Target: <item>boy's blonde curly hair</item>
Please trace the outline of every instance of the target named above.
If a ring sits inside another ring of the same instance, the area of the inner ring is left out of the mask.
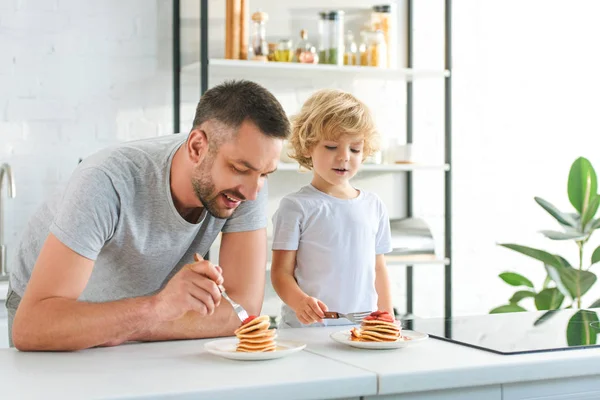
[[[291,151],[289,156],[298,161],[301,166],[309,169],[313,168],[312,160],[309,154],[320,140],[336,140],[343,134],[356,135],[364,138],[363,155],[363,161],[377,151],[379,147],[379,135],[368,107],[354,96],[344,91],[332,89],[324,89],[316,92],[306,101],[297,115],[292,118],[292,134],[290,140]]]

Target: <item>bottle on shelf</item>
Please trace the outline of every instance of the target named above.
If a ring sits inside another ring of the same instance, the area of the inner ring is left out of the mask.
[[[266,23],[268,20],[268,14],[259,10],[252,15],[253,27],[252,40],[253,60],[260,61],[268,61],[269,47],[266,38]]]
[[[300,63],[304,63],[315,64],[319,62],[319,56],[316,52],[315,48],[308,40],[308,34],[306,30],[302,29],[300,33],[301,40],[297,44],[294,57],[294,62]]]
[[[354,36],[352,31],[348,31],[345,36],[344,59],[344,65],[349,65],[354,66],[359,65],[359,57],[357,44],[354,40]]]

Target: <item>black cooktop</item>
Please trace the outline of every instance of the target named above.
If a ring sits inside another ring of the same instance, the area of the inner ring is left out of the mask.
[[[500,354],[517,354],[587,348],[600,346],[600,309],[575,310],[571,309],[562,310],[508,313],[453,317],[448,319],[441,318],[402,320],[403,328],[428,333],[431,337]]]

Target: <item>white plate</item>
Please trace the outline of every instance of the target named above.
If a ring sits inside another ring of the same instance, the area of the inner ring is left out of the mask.
[[[236,348],[238,341],[237,337],[236,338],[228,339],[217,340],[205,343],[204,347],[209,353],[230,359],[239,360],[265,360],[281,358],[303,350],[306,346],[306,344],[294,342],[276,340],[276,350],[268,352],[237,352]]]
[[[349,340],[351,335],[349,330],[335,332],[330,335],[331,338],[337,342],[353,347],[365,349],[394,349],[406,347],[413,345],[427,339],[428,335],[425,333],[402,329],[401,335],[411,339],[409,340],[400,340],[393,342],[362,342]]]

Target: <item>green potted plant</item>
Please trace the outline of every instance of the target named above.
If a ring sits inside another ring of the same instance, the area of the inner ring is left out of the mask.
[[[600,245],[593,251],[589,260],[584,258],[584,249],[593,234],[600,226],[600,218],[595,219],[600,203],[600,197],[597,192],[597,177],[593,166],[586,158],[580,157],[572,164],[569,175],[567,189],[569,201],[574,208],[574,212],[563,212],[546,200],[535,196],[535,201],[557,221],[562,230],[541,230],[542,235],[553,241],[572,241],[578,248],[578,258],[576,263],[572,264],[560,255],[534,248],[512,243],[503,243],[499,245],[540,261],[546,271],[546,278],[538,289],[526,276],[515,272],[503,272],[498,276],[506,283],[519,289],[510,297],[508,303],[492,309],[489,313],[498,313],[528,311],[520,303],[523,299],[532,298],[537,310],[549,310],[535,323],[541,323],[552,315],[552,310],[563,308],[573,308],[578,310],[570,320],[567,335],[570,344],[583,341],[589,345],[591,340],[595,343],[596,333],[594,329],[589,329],[590,323],[598,322],[597,314],[591,311],[581,310],[583,297],[595,283],[598,277],[590,270],[592,266],[600,261]],[[589,303],[588,308],[600,307],[600,299]]]

